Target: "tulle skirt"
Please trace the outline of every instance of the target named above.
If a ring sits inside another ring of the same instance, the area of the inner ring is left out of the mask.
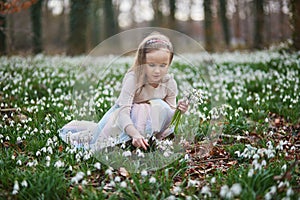
[[[100,150],[106,147],[117,145],[131,140],[131,137],[123,130],[120,127],[117,123],[117,119],[120,109],[120,105],[113,105],[98,123],[87,121],[78,121],[74,120],[62,127],[59,131],[59,135],[63,141],[76,147],[94,150]],[[166,102],[160,99],[154,99],[149,101],[149,103],[133,103],[131,110],[130,117],[135,127],[145,138],[149,138],[155,134],[164,132],[168,127],[174,112]]]

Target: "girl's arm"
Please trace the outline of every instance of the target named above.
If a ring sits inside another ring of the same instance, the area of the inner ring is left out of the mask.
[[[131,123],[130,125],[128,125],[125,129],[126,133],[130,136],[132,137],[132,144],[136,147],[141,147],[146,150],[149,145],[147,141],[145,139],[139,132]]]
[[[120,95],[118,99],[117,104],[121,107],[119,113],[118,112],[118,117],[116,122],[120,129],[125,131],[132,139],[132,144],[137,147],[141,147],[145,149],[146,151],[148,145],[147,141],[144,138],[134,126],[130,116],[131,107],[132,107],[136,89],[136,81],[135,77],[133,73],[128,73],[130,74],[126,74],[123,83]]]

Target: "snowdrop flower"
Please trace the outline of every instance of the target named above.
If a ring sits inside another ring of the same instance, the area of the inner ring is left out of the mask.
[[[210,198],[211,196],[210,188],[208,186],[204,186],[201,190],[201,194],[204,194],[209,196]]]
[[[76,177],[72,177],[71,182],[72,183],[78,184],[78,182],[82,180],[85,174],[83,172],[79,172],[74,176]]]
[[[101,169],[101,164],[98,162],[97,161],[94,165],[95,168],[99,170]]]
[[[289,197],[291,196],[295,193],[294,192],[290,186],[287,190],[286,194],[288,198]]]
[[[156,178],[152,176],[149,180],[149,183],[154,183],[152,184],[156,183]]]
[[[148,174],[149,173],[145,170],[142,170],[141,172],[141,176],[146,177]]]
[[[131,151],[126,151],[122,153],[123,158],[124,157],[128,157],[132,155]]]
[[[200,184],[201,183],[197,180],[194,180],[190,179],[189,178],[187,187],[194,187]]]
[[[229,189],[228,185],[223,185],[220,190],[220,196],[224,198],[226,197],[227,193],[229,193]]]
[[[58,168],[63,167],[64,167],[64,162],[60,160],[59,160],[55,162],[54,167]]]
[[[176,200],[176,197],[173,195],[171,195],[169,196],[164,200]]]
[[[177,194],[181,192],[181,188],[179,186],[175,186],[173,189],[173,191],[176,195]]]
[[[189,154],[185,154],[184,158],[185,160],[189,160]]]
[[[212,177],[211,182],[210,180],[211,184],[217,183],[216,182],[216,178],[214,177]]]
[[[125,188],[127,187],[127,183],[124,181],[123,181],[120,183],[120,187]]]
[[[17,180],[15,180],[13,188],[12,194],[15,195],[19,192],[19,184]]]
[[[111,168],[108,168],[105,172],[105,174],[110,175],[108,176],[112,175],[113,172],[112,172]]]
[[[11,158],[13,160],[15,160],[15,155],[12,155]]]
[[[138,156],[139,157],[143,157],[144,159],[145,156],[143,152],[139,149],[138,148],[136,152]]]
[[[22,165],[22,161],[20,160],[19,159],[16,163],[16,164],[21,166]]]
[[[84,180],[80,183],[83,185],[87,185],[89,183],[85,180]]]
[[[26,188],[27,186],[28,188],[28,184],[26,180],[24,180],[21,182],[21,186]]]
[[[118,176],[116,176],[114,180],[116,182],[120,182],[121,180],[122,179]]]
[[[41,155],[41,152],[39,151],[37,151],[36,154],[37,157]]]
[[[233,184],[231,188],[230,189],[230,190],[233,194],[235,196],[241,195],[240,194],[242,190],[242,188],[240,184],[238,183],[234,183],[236,184]]]
[[[87,176],[90,176],[91,175],[91,171],[89,170],[87,170]]]
[[[276,149],[281,150],[283,150],[284,145],[285,145],[289,142],[280,140],[279,144],[276,146]]]
[[[286,171],[287,167],[287,165],[285,163],[281,168],[282,171]]]

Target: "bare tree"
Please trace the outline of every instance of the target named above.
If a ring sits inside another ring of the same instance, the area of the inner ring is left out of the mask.
[[[105,0],[104,3],[104,8],[105,30],[105,38],[111,37],[112,36],[118,32],[117,27],[118,29],[118,26],[117,22],[115,18],[115,15],[112,0]]]
[[[33,53],[36,54],[41,53],[42,51],[42,21],[41,23],[42,17],[42,1],[44,0],[38,0],[36,3],[31,6],[31,19],[33,35],[32,41],[33,43]]]
[[[291,10],[292,16],[291,20],[293,31],[292,37],[293,41],[293,46],[298,52],[300,49],[300,1],[298,0],[292,0],[290,1],[291,5]]]
[[[225,0],[219,0],[220,11],[220,15],[221,21],[223,32],[225,43],[227,47],[228,48],[230,44],[230,33],[228,19],[226,14],[227,12],[227,1]]]
[[[6,16],[3,14],[4,15],[0,14],[0,55],[5,55],[6,53],[6,36],[5,32],[6,28]]]
[[[211,0],[206,0],[204,1],[203,2],[205,20],[204,18],[205,39],[205,47],[207,51],[213,51],[213,29],[212,22],[213,24],[212,17]]]
[[[262,49],[264,45],[263,42],[263,38],[264,20],[264,0],[254,0],[254,18],[255,16],[254,25],[254,42],[253,47],[256,49]]]
[[[87,23],[89,8],[90,1],[88,0],[71,0],[70,2],[71,6],[70,15],[70,32],[68,44],[69,44],[67,52],[70,55],[75,55],[85,53],[86,49],[86,43],[87,43],[86,39]]]
[[[169,0],[169,13],[170,11],[169,18],[169,28],[174,29],[176,29],[176,22],[175,18],[176,4],[176,0]]]

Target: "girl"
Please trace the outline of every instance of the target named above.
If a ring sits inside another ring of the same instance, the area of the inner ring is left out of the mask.
[[[63,127],[60,131],[60,135],[64,141],[69,142],[78,147],[84,144],[86,148],[90,148],[96,150],[104,149],[103,148],[131,140],[133,145],[138,148],[142,148],[146,150],[149,145],[147,138],[154,136],[159,139],[162,139],[173,132],[168,128],[175,109],[177,108],[183,113],[187,111],[189,105],[181,99],[176,107],[177,84],[172,75],[168,74],[168,70],[173,58],[173,47],[168,37],[162,34],[156,32],[151,34],[142,41],[137,50],[134,63],[124,77],[120,94],[115,104],[103,117],[98,124],[92,122],[80,121],[73,121]]]

